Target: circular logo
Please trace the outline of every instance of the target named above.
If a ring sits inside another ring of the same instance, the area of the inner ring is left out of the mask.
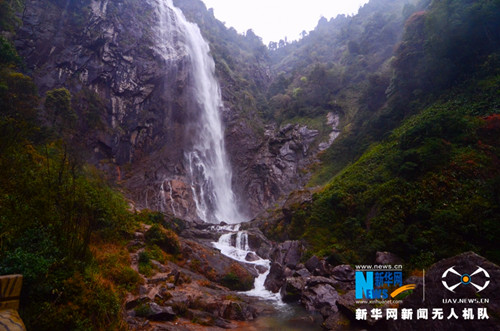
[[[478,292],[482,291],[489,285],[490,281],[490,277],[487,271],[483,268],[479,266],[477,270],[471,274],[464,273],[462,274],[456,271],[454,266],[447,269],[442,275],[442,283],[445,288],[452,292],[460,285],[471,285],[475,287]],[[476,284],[472,280],[473,276],[479,274],[482,273],[486,279],[483,285]],[[446,278],[450,272],[451,273],[459,277],[459,282],[457,278],[457,283],[449,285]]]

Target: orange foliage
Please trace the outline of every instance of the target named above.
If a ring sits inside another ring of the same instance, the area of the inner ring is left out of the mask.
[[[483,128],[489,130],[500,130],[500,114],[494,114],[484,118],[484,119],[486,122]]]

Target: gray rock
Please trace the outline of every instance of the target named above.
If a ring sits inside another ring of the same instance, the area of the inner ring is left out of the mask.
[[[284,266],[294,269],[299,262],[302,255],[303,249],[302,244],[298,241],[285,241],[285,242],[278,244],[271,252],[270,256],[272,261],[276,262]]]
[[[139,232],[135,232],[134,235],[134,239],[138,241],[143,241],[143,243],[145,239],[144,234],[145,233]]]
[[[174,285],[177,285],[178,281],[180,277],[180,272],[177,270],[175,269],[171,271],[168,275],[168,277],[174,277]]]
[[[255,228],[251,228],[247,230],[248,236],[248,242],[250,249],[256,252],[258,256],[266,259],[270,257],[269,256],[272,246],[271,242],[265,237],[259,229]]]
[[[401,265],[403,262],[401,258],[394,254],[389,252],[382,252],[378,251],[380,252],[376,252],[376,257],[375,261],[377,264],[386,265],[393,265],[391,266],[397,265]]]
[[[246,255],[245,260],[251,262],[256,261],[260,259],[255,253],[251,252],[250,252]]]
[[[302,207],[312,202],[312,192],[303,188],[302,190],[293,191],[288,197],[283,206],[282,211],[285,217],[286,218],[290,218],[292,214],[294,208]]]
[[[150,313],[147,317],[148,319],[156,321],[171,321],[175,319],[176,315],[173,310],[171,306],[164,307],[160,306],[157,304],[153,302],[154,303],[149,303]]]
[[[294,277],[299,277],[306,278],[311,276],[311,274],[307,269],[303,268],[302,269],[296,270],[293,274]]]
[[[287,277],[284,286],[282,287],[280,292],[282,300],[285,302],[295,302],[301,300],[302,292],[305,286],[305,280],[299,277]]]
[[[170,276],[169,274],[158,274],[152,277],[153,278],[148,278],[147,283],[150,284],[158,284],[169,280]]]
[[[253,215],[265,208],[271,207],[277,199],[299,188],[307,180],[308,175],[300,170],[312,163],[318,148],[311,150],[312,142],[316,139],[318,132],[314,130],[308,130],[305,126],[295,125],[288,125],[280,130],[273,125],[267,126],[262,140],[260,137],[256,139],[254,131],[248,124],[240,121],[228,135],[228,141],[233,141],[237,144],[227,144],[229,152],[235,162],[237,187],[245,188],[237,192],[245,202]],[[241,145],[253,148],[251,153],[241,149]]]
[[[99,165],[113,177],[123,182],[139,209],[145,207],[155,210],[163,210],[177,217],[193,221],[198,219],[184,159],[184,151],[192,142],[185,125],[198,115],[199,108],[192,95],[193,89],[188,55],[182,38],[172,45],[165,45],[171,50],[167,61],[160,53],[154,30],[159,24],[153,2],[95,0],[80,2],[66,9],[55,2],[43,2],[36,0],[26,0],[15,42],[19,54],[26,59],[27,71],[32,73],[41,95],[51,89],[66,85],[75,96],[85,92],[97,101],[103,128],[94,127],[91,132],[85,132],[85,143],[90,155],[88,161]],[[242,86],[236,82],[221,79],[222,95],[227,106],[222,110],[226,128],[225,136],[228,152],[233,166],[236,195],[248,204],[247,214],[253,216],[306,182],[309,176],[300,170],[314,162],[318,132],[302,125],[268,126],[265,133],[260,132],[262,126],[256,112],[242,113],[244,101],[234,95]],[[250,82],[264,86],[269,83],[269,68],[263,64],[253,64]],[[78,8],[79,20],[71,20],[73,8]],[[105,164],[101,160],[114,160]],[[64,22],[65,29],[59,29]]]
[[[190,239],[205,239],[213,241],[217,241],[218,237],[218,234],[214,232],[199,229],[193,228],[183,230],[180,235],[185,238]]]
[[[256,316],[256,310],[251,306],[246,303],[242,302],[230,301],[224,301],[222,304],[222,310],[223,312],[221,317],[231,320],[237,320],[242,321],[253,320]]]
[[[265,273],[268,269],[267,267],[260,265],[255,265],[255,269],[257,269],[258,273],[261,274]]]
[[[321,259],[318,264],[316,268],[313,273],[316,275],[328,277],[330,274],[330,265],[323,259]]]
[[[331,276],[335,279],[339,281],[346,282],[353,282],[355,279],[355,272],[350,265],[339,265],[335,267],[334,267],[331,272]]]
[[[142,296],[135,298],[130,299],[126,301],[125,306],[125,310],[129,310],[133,309],[138,306],[147,302],[151,300],[145,295],[142,295]]]
[[[142,285],[140,285],[139,290],[139,294],[142,295],[146,295],[149,291],[149,287]]]
[[[312,287],[308,287],[302,294],[301,302],[302,301],[308,311],[320,311],[326,307],[324,311],[329,312],[337,312],[338,310],[336,303],[340,296],[334,288],[329,284],[319,284]]]
[[[186,313],[185,312],[185,317],[191,320],[197,321],[197,323],[204,325],[211,325],[216,321],[213,321],[217,318],[211,313],[202,310],[192,309],[188,309]]]
[[[270,291],[274,293],[277,293],[283,285],[285,281],[285,277],[283,275],[283,267],[280,263],[273,262],[270,268],[270,272],[267,277],[264,284],[265,288]]]
[[[320,276],[314,276],[306,278],[306,282],[307,286],[312,287],[313,287],[319,284],[328,284],[334,287],[335,287],[338,282],[332,279]]]
[[[231,323],[231,322],[225,319],[219,317],[215,319],[214,324],[217,327],[224,329],[236,329],[237,327],[238,326],[234,323]]]
[[[305,264],[305,266],[310,272],[314,272],[314,270],[318,267],[320,260],[317,256],[313,256],[307,260]]]
[[[135,251],[141,248],[145,247],[145,245],[144,241],[138,240],[134,240],[128,243],[127,242],[127,247],[129,250],[130,251]]]
[[[285,267],[283,271],[283,274],[284,278],[291,277],[293,276],[294,271],[288,267]]]

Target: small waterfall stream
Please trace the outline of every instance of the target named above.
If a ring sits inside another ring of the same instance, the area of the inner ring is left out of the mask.
[[[239,223],[244,222],[245,218],[239,211],[231,185],[232,179],[232,171],[225,151],[224,140],[224,132],[220,112],[223,106],[219,84],[215,76],[215,65],[210,53],[209,45],[203,38],[197,25],[187,21],[181,10],[173,5],[172,0],[158,0],[158,12],[160,24],[158,31],[158,35],[160,42],[158,46],[159,51],[166,61],[175,56],[176,52],[184,51],[189,57],[189,63],[192,75],[193,99],[199,109],[196,119],[192,119],[196,134],[192,137],[192,149],[185,151],[185,164],[190,176],[192,193],[198,217],[206,222],[217,224],[223,222],[233,225],[227,226],[214,226],[214,230],[222,233],[218,241],[212,244],[223,254],[237,261],[253,265],[259,275],[255,280],[254,289],[245,294],[272,300],[281,303],[280,296],[265,289],[264,282],[270,270],[270,261],[259,257],[250,250],[248,243],[248,234],[244,231],[239,231]],[[160,191],[160,198],[165,199],[166,189],[163,182]],[[172,202],[172,189],[170,185],[168,193]],[[171,209],[175,213],[174,204]]]
[[[243,263],[252,264],[259,275],[255,280],[253,289],[244,293],[248,295],[259,297],[268,300],[272,300],[279,304],[283,304],[279,293],[273,293],[264,288],[264,283],[266,278],[270,271],[270,260],[260,258],[256,253],[250,250],[248,243],[248,233],[245,231],[239,231],[239,224],[228,227],[215,227],[216,230],[226,232],[221,235],[218,241],[213,243],[214,246],[221,251],[221,253],[235,260]]]

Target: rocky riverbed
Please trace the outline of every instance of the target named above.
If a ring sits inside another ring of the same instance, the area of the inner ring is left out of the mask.
[[[181,241],[181,251],[182,259],[175,262],[168,261],[161,263],[152,259],[153,271],[148,275],[141,274],[143,282],[139,289],[138,293],[129,293],[125,303],[126,317],[127,322],[132,329],[145,330],[197,330],[204,326],[210,329],[237,329],[240,321],[253,321],[258,315],[273,313],[275,308],[271,305],[223,286],[224,276],[229,271],[238,269],[241,277],[249,277],[252,281],[255,275],[251,273],[248,266],[238,264],[221,254],[207,243],[207,239],[196,240],[184,238]],[[152,227],[144,224],[141,231],[136,232],[134,240],[129,243],[132,268],[140,272],[139,264],[146,245],[145,233]],[[185,231],[188,237],[194,236],[199,229],[191,228]],[[211,237],[211,233],[205,232],[205,238]]]
[[[214,225],[187,223],[180,233],[180,253],[177,260],[159,262],[151,260],[152,271],[146,275],[142,274],[143,282],[138,291],[128,294],[125,304],[126,320],[130,328],[140,330],[215,330],[226,329],[249,330],[270,330],[278,325],[287,330],[326,330],[399,329],[407,328],[402,321],[372,320],[360,321],[356,320],[356,308],[372,309],[370,305],[357,304],[355,298],[355,271],[351,265],[332,265],[323,258],[315,256],[304,259],[305,246],[299,241],[287,241],[279,243],[270,241],[255,227],[247,226],[248,247],[261,257],[271,260],[269,273],[265,282],[265,289],[278,294],[281,300],[267,300],[244,293],[252,287],[253,282],[260,272],[252,262],[253,256],[247,256],[249,263],[233,260],[222,254],[213,244],[225,231],[214,231]],[[426,284],[434,290],[428,291],[425,306],[439,306],[442,292],[432,287],[440,286],[440,278],[445,266],[455,265],[459,268],[475,265],[487,266],[492,278],[500,275],[500,268],[474,253],[466,253],[450,259],[441,261],[431,267],[426,274]],[[144,225],[129,244],[132,268],[140,273],[140,256],[148,244],[147,235],[152,226]],[[400,264],[403,260],[388,252],[378,252],[373,264]],[[420,295],[409,295],[398,306],[419,308],[422,304]],[[496,325],[499,308],[495,305],[489,305],[490,318],[486,325]],[[415,294],[422,291],[423,277],[412,276],[404,282],[416,284]],[[492,284],[481,294],[489,298],[497,298],[496,285]],[[419,330],[424,330],[427,322],[411,325]],[[440,321],[438,330],[445,330],[447,324]]]

